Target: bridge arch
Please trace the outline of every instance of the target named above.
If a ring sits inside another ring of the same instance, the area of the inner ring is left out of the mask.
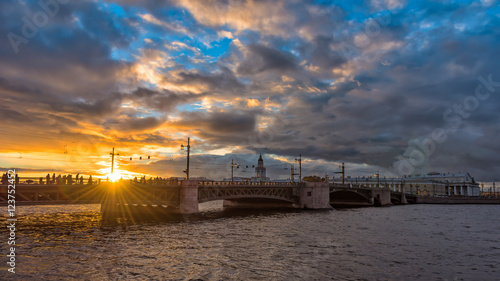
[[[199,187],[198,192],[198,203],[202,203],[211,201],[222,200],[242,200],[263,199],[266,201],[272,201],[279,202],[294,203],[293,193],[292,188],[288,187],[276,188],[263,187],[247,188],[226,188],[216,187],[210,186],[212,187]]]
[[[336,190],[330,193],[330,201],[337,201],[354,202],[372,203],[372,198],[367,196],[367,195],[357,192],[354,190]]]

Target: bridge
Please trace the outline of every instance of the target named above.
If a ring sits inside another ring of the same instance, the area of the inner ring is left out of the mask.
[[[411,203],[416,203],[417,196],[406,193],[394,191],[387,188],[372,188],[364,186],[361,184],[357,185],[332,183],[334,184],[330,184],[330,204],[335,207],[369,206],[378,206],[395,205]]]
[[[198,212],[198,204],[223,199],[225,208],[296,208],[319,209],[335,207],[368,206],[381,206],[399,204],[416,203],[418,197],[402,192],[392,191],[386,188],[371,188],[361,185],[317,183],[306,182],[302,183],[268,183],[205,181],[190,180],[188,181],[166,180],[138,182],[134,181],[104,182],[88,180],[80,180],[70,184],[55,183],[51,181],[40,181],[26,180],[16,184],[15,194],[8,194],[6,185],[0,185],[0,206],[8,206],[11,199],[15,199],[16,206],[29,205],[93,204],[101,204],[101,211],[108,214],[121,213],[176,213],[185,214]]]
[[[329,204],[329,188],[327,183],[266,183],[226,182],[185,180],[178,182],[170,182],[144,183],[129,181],[82,184],[83,180],[76,184],[67,185],[50,183],[46,184],[36,183],[19,183],[15,185],[15,193],[8,194],[8,185],[0,185],[0,205],[7,206],[12,204],[14,198],[16,206],[27,205],[93,204],[101,204],[101,211],[106,214],[149,213],[177,213],[181,214],[198,213],[198,203],[220,200],[224,200],[224,206],[228,208],[245,208],[284,207],[310,209],[325,209],[332,208]]]

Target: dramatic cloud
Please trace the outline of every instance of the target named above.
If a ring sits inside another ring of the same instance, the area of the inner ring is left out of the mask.
[[[414,161],[412,173],[469,171],[477,180],[488,182],[499,180],[500,160],[500,93],[498,62],[500,55],[500,8],[492,1],[367,1],[360,3],[313,1],[193,1],[171,0],[72,1],[47,8],[36,1],[7,0],[0,3],[0,98],[0,167],[20,167],[33,174],[50,170],[105,175],[109,167],[109,153],[112,146],[120,152],[117,162],[124,175],[183,176],[184,155],[179,146],[192,137],[194,175],[221,178],[229,176],[228,165],[233,158],[251,168],[260,152],[264,154],[269,176],[284,179],[290,176],[289,167],[300,153],[304,158],[303,174],[333,175],[340,162],[345,162],[349,176],[366,175],[380,170],[384,176],[399,176],[398,161]],[[436,141],[435,132],[444,132],[446,140]],[[244,169],[237,175],[251,176],[252,168]],[[415,151],[425,154],[416,164]]]

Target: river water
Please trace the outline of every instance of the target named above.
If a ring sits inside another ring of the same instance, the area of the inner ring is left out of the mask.
[[[0,273],[0,280],[254,280],[500,280],[500,205],[414,205],[322,211],[250,212],[231,215],[218,210],[215,202],[201,207],[204,212],[201,217],[179,221],[148,221],[136,222],[128,220],[102,221],[98,205],[46,206],[20,207],[18,219],[16,274],[9,273],[4,261]],[[3,231],[2,253],[7,253],[7,231]]]

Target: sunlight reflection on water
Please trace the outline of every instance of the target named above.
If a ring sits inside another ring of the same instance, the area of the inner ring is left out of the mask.
[[[247,212],[232,216],[219,211],[221,206],[219,202],[200,206],[205,216],[194,221],[151,221],[137,222],[122,220],[111,223],[103,221],[99,211],[99,205],[33,206],[20,208],[19,213],[17,277],[21,280],[56,280],[60,279],[107,280],[135,279],[140,280],[187,280],[191,279],[212,280],[352,280],[369,279],[392,280],[494,280],[500,275],[497,262],[500,258],[500,210],[499,206],[473,205],[412,205],[381,208],[348,209],[337,211]],[[7,271],[3,265],[0,280]]]

